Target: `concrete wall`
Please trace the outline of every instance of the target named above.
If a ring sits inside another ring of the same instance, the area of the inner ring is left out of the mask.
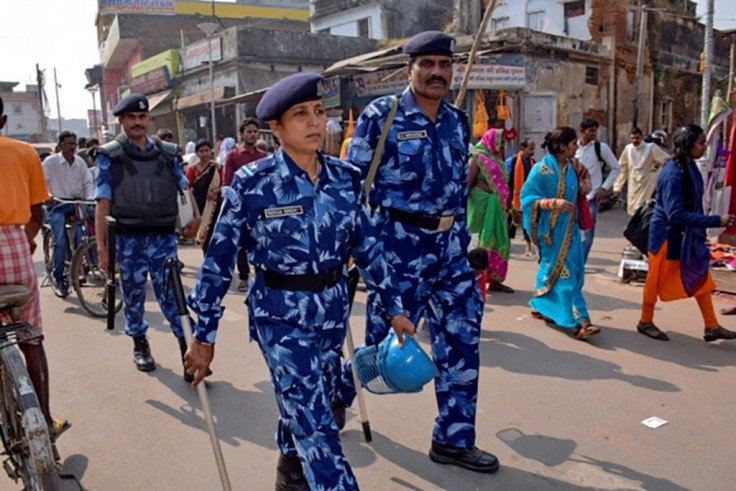
[[[382,16],[383,10],[379,4],[375,3],[358,7],[314,20],[311,25],[311,32],[326,32],[334,35],[359,37],[358,22],[363,19],[368,19],[368,27],[369,37],[375,39],[384,39],[388,36],[384,29]]]
[[[492,19],[488,28],[488,32],[492,32],[494,28],[501,29],[516,27],[524,27],[559,36],[566,36],[587,41],[592,38],[589,23],[592,11],[592,0],[585,0],[585,14],[567,19],[564,16],[564,3],[558,0],[498,0],[497,5],[492,15]]]
[[[25,140],[33,140],[37,141],[42,132],[42,124],[38,101],[38,94],[34,92],[6,92],[0,94],[4,102],[4,112],[7,116],[7,124],[2,132],[4,135],[20,137]]]

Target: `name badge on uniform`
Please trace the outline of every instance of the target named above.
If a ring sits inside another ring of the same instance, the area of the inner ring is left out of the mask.
[[[274,218],[303,215],[304,214],[302,205],[293,205],[284,207],[267,209],[263,211],[264,218]]]
[[[399,132],[397,135],[397,140],[402,141],[418,139],[423,139],[428,137],[428,134],[426,130],[422,130],[420,131],[413,131]]]

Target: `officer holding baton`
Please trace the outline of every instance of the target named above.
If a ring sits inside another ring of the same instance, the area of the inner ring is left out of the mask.
[[[197,373],[196,385],[213,358],[216,332],[223,310],[221,304],[230,284],[238,250],[245,247],[257,274],[247,299],[251,338],[258,342],[270,371],[280,415],[277,439],[281,452],[277,469],[276,489],[357,489],[356,479],[342,451],[337,425],[330,408],[348,318],[347,263],[351,254],[366,280],[380,296],[390,323],[400,336],[414,333],[414,326],[405,315],[393,280],[393,268],[372,248],[369,214],[360,204],[361,186],[357,169],[321,152],[327,120],[321,96],[323,78],[317,74],[299,73],[283,79],[268,90],[257,107],[257,116],[268,123],[283,146],[273,155],[240,168],[230,186],[223,189],[224,204],[196,285],[189,302],[198,316],[195,339],[185,359],[190,373]]]
[[[181,172],[177,145],[147,136],[147,130],[151,121],[148,99],[143,95],[134,93],[122,99],[112,112],[118,118],[123,130],[112,142],[99,147],[96,162],[98,171],[96,181],[96,228],[100,266],[107,270],[109,262],[106,217],[110,215],[115,219],[117,260],[124,303],[125,331],[133,340],[135,365],[139,371],[153,371],[156,367],[146,335],[148,324],[143,317],[147,276],[150,274],[158,302],[176,337],[183,358],[187,348],[172,291],[165,297],[163,266],[166,259],[177,256],[177,233],[178,203],[183,194],[188,192],[188,182]],[[196,217],[193,221],[182,228],[181,232],[184,237],[192,237],[198,228],[200,219]],[[185,371],[184,378],[191,381]]]

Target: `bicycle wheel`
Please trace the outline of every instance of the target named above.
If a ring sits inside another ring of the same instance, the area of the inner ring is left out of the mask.
[[[0,349],[0,385],[2,389],[1,432],[8,458],[4,466],[11,478],[22,481],[26,490],[54,491],[61,488],[48,427],[26,368],[19,351],[15,346],[11,345]]]
[[[43,244],[44,264],[47,277],[51,280],[53,280],[53,240],[51,230],[45,227],[44,226],[42,233]]]
[[[72,261],[70,271],[71,282],[82,307],[93,317],[102,318],[107,316],[107,273],[99,267],[96,242],[95,238],[91,237],[81,242],[79,247],[75,250]],[[122,298],[118,298],[115,308],[116,313],[122,308]]]

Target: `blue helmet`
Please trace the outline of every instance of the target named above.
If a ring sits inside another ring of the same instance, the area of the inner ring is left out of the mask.
[[[377,361],[378,371],[388,386],[396,392],[412,393],[421,391],[424,385],[440,374],[433,361],[412,337],[405,335],[403,348],[399,346],[398,338],[393,328],[388,335],[378,346]]]

